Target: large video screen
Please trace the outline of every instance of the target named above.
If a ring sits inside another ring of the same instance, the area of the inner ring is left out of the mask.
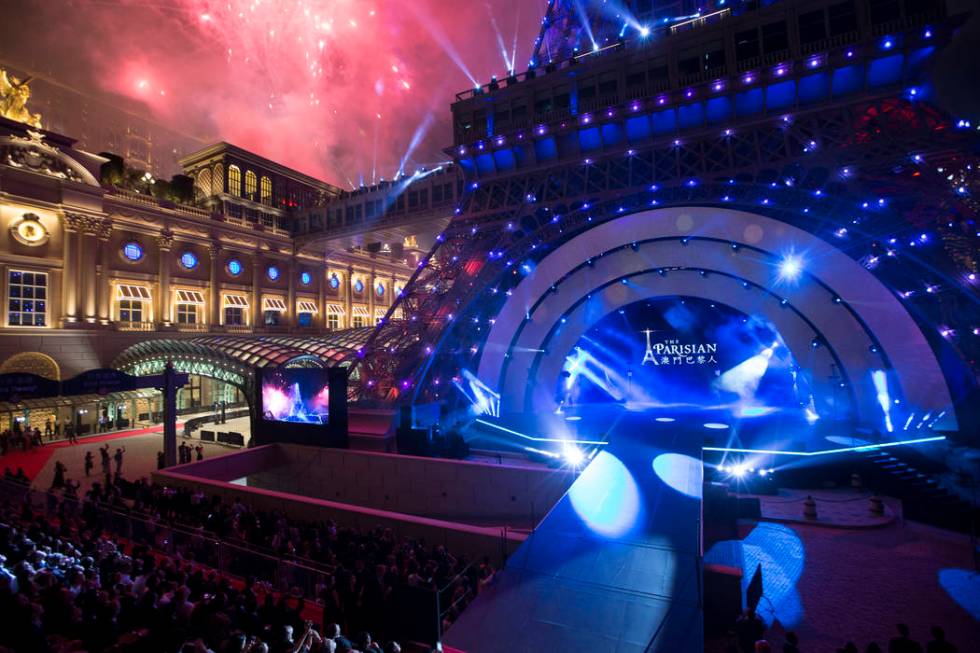
[[[745,417],[790,411],[802,415],[813,408],[808,381],[775,328],[762,317],[745,315],[729,307],[696,298],[671,297],[635,302],[604,317],[585,333],[567,355],[556,391],[556,400],[564,409],[587,404],[618,403],[639,407],[728,409],[735,415]]]
[[[327,370],[301,368],[293,369],[279,369],[263,371],[260,382],[261,416],[265,421],[327,425],[329,421],[329,384]]]

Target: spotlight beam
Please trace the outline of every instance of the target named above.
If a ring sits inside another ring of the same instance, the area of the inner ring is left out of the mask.
[[[804,457],[810,457],[840,453],[872,451],[891,447],[941,441],[947,440],[945,435],[928,437],[884,443],[856,446],[810,452],[786,450],[778,450],[720,447],[702,447],[702,451],[730,453],[781,455]]]
[[[499,425],[480,419],[476,419],[475,422],[497,429],[501,431],[530,441],[574,444],[603,446],[608,443],[604,441],[554,438],[549,438],[530,436]]]

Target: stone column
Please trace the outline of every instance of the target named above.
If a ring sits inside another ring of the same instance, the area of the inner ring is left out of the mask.
[[[329,271],[318,279],[318,292],[317,303],[319,312],[313,323],[321,329],[326,331],[327,325],[326,294],[326,288],[329,281]]]
[[[256,251],[253,261],[252,272],[252,290],[249,310],[251,323],[253,327],[257,327],[262,326],[261,290],[264,262],[260,252]]]
[[[285,325],[289,327],[296,327],[298,324],[296,306],[296,267],[294,258],[290,258],[287,267],[288,278],[287,289],[287,298],[286,302],[287,310],[284,316]]]
[[[373,267],[369,276],[369,283],[367,288],[368,294],[368,309],[369,317],[367,323],[369,325],[373,325],[375,321],[376,291],[376,279]]]
[[[78,277],[77,266],[79,218],[76,214],[66,213],[62,222],[64,233],[63,253],[62,300],[64,322],[69,325],[78,322]]]
[[[157,305],[158,309],[157,320],[162,327],[169,328],[173,325],[174,316],[171,315],[171,302],[170,273],[172,261],[170,257],[174,237],[172,232],[165,229],[157,237],[159,253],[159,281]],[[202,319],[206,318],[202,315]]]
[[[221,323],[221,298],[219,280],[221,244],[215,242],[209,243],[209,256],[210,260],[209,277],[209,295],[210,313],[209,326],[214,327]]]
[[[79,268],[81,288],[79,293],[82,304],[82,318],[86,324],[95,324],[97,320],[97,264],[97,243],[96,236],[99,220],[88,217],[79,235],[79,260],[80,264]]]
[[[105,219],[98,225],[96,233],[99,250],[99,259],[97,301],[98,323],[106,327],[110,321],[112,297],[110,283],[110,243],[112,231],[112,224],[109,219]]]
[[[347,277],[345,285],[344,299],[345,311],[344,322],[341,328],[350,328],[353,323],[352,307],[353,303],[353,275],[354,271],[352,266],[348,266],[347,271]]]

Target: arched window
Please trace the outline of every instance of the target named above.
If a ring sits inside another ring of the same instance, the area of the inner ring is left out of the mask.
[[[195,190],[198,195],[202,197],[207,197],[212,195],[212,178],[211,169],[205,168],[199,171],[196,178],[195,186]]]
[[[212,177],[212,194],[217,195],[224,192],[223,184],[224,180],[224,170],[223,165],[220,163],[214,166]]]
[[[261,192],[260,199],[263,204],[270,206],[272,205],[273,201],[272,181],[269,177],[263,176],[261,179]]]
[[[230,165],[228,169],[228,192],[235,196],[242,196],[241,176],[241,172],[238,166]]]
[[[257,192],[257,177],[253,171],[250,170],[245,173],[245,194],[248,199],[254,200]]]

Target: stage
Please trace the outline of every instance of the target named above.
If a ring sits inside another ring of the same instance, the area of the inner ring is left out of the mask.
[[[495,584],[470,605],[444,639],[448,645],[472,652],[499,650],[497,638],[506,631],[509,651],[646,651],[681,652],[702,650],[700,519],[702,476],[700,443],[669,423],[657,422],[651,412],[626,412],[608,434],[608,445],[594,449],[577,480],[511,558]]]

